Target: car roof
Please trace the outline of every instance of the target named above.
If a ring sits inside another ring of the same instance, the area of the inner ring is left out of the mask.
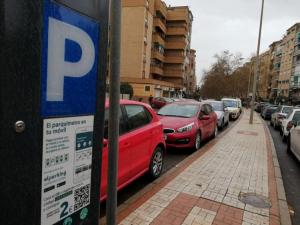
[[[229,100],[240,101],[238,99],[232,98],[222,98],[222,102],[224,100]]]
[[[201,102],[205,103],[224,103],[222,101],[212,100],[205,100]]]
[[[174,102],[168,105],[175,105],[173,104],[182,105],[202,105],[203,103],[202,102],[192,101],[176,101],[178,102]]]
[[[148,106],[150,105],[142,102],[130,100],[124,99],[120,99],[120,104],[123,105],[128,104],[141,105],[146,107],[150,107]],[[110,106],[109,105],[109,99],[106,99],[105,106],[106,107]]]

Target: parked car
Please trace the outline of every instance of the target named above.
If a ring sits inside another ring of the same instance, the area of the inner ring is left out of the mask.
[[[218,128],[221,129],[222,129],[229,124],[229,112],[225,105],[223,101],[213,101],[207,100],[209,101],[205,101],[202,103],[206,103],[211,105],[214,111],[217,115],[218,123]]]
[[[260,102],[256,104],[255,109],[256,112],[261,113],[262,109],[262,107],[266,104],[268,104],[268,102]]]
[[[147,172],[154,178],[160,177],[163,168],[164,158],[164,154],[166,147],[164,137],[162,124],[153,109],[149,105],[139,102],[124,100],[120,100],[120,112],[119,119],[120,123],[119,132],[120,132],[119,145],[118,174],[118,183],[117,188],[119,190]],[[106,196],[108,165],[108,111],[109,103],[106,102],[104,130],[102,170],[101,189],[101,193],[100,200],[104,200]]]
[[[289,114],[293,109],[293,107],[292,106],[282,105],[280,106],[278,106],[277,110],[272,114],[271,118],[270,125],[277,129],[281,127],[282,121],[282,120],[286,118],[287,114]]]
[[[261,106],[261,110],[260,115],[263,116],[263,113],[265,109],[271,106],[275,106],[270,103],[266,103],[268,104],[265,104]]]
[[[287,118],[282,121],[281,132],[282,137],[284,142],[286,141],[289,134],[290,130],[294,125],[300,121],[300,109],[298,108],[299,109],[294,108],[287,116]]]
[[[157,97],[153,98],[153,99],[151,104],[152,108],[156,108],[159,109],[166,105],[167,104],[173,103],[174,101],[173,99],[164,97]]]
[[[238,119],[240,115],[241,111],[239,104],[239,101],[237,99],[229,98],[224,98],[221,100],[225,103],[224,104],[228,110],[229,111],[230,119],[233,120]]]
[[[270,120],[273,113],[275,113],[275,112],[278,107],[273,105],[271,105],[269,106],[264,108],[263,112],[262,113],[262,118],[266,120]]]
[[[239,109],[240,109],[240,113],[241,115],[242,111],[243,108],[241,99],[238,98],[237,100]]]
[[[300,126],[299,121],[296,125],[295,123],[292,129],[291,127],[290,133],[287,140],[287,152],[289,153],[293,153],[298,160],[299,162],[300,160]]]
[[[159,117],[163,125],[164,132],[166,136],[166,141],[167,147],[184,148],[190,148],[199,149],[203,140],[216,136],[218,131],[217,124],[217,116],[212,107],[208,104],[189,101],[191,102],[178,102],[167,105],[159,110],[157,114]]]

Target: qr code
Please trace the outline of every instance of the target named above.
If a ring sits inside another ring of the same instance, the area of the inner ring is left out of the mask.
[[[90,184],[87,185],[75,190],[74,193],[74,211],[75,211],[89,204],[90,200]]]

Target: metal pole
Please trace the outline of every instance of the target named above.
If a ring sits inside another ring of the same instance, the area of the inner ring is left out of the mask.
[[[110,40],[111,44],[110,47],[110,67],[109,110],[109,120],[108,141],[109,139],[108,148],[108,171],[107,200],[106,204],[107,216],[106,214],[107,225],[116,225],[117,199],[117,177],[118,167],[119,131],[119,112],[120,108],[119,104],[120,96],[120,53],[121,31],[121,0],[111,0],[110,9]]]
[[[263,19],[264,5],[264,0],[262,0],[261,14],[260,21],[259,33],[257,49],[256,64],[256,65],[253,82],[253,90],[251,104],[250,120],[249,121],[250,124],[254,124],[253,123],[254,105],[256,93],[257,79],[259,68],[259,59],[260,47],[261,37],[262,23]]]

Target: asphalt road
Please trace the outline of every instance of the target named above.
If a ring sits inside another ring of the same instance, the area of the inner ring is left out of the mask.
[[[280,166],[283,179],[284,186],[286,193],[287,201],[290,208],[295,211],[294,216],[291,217],[293,225],[300,225],[300,163],[293,155],[287,154],[286,149],[287,147],[285,143],[283,143],[280,135],[278,131],[273,128],[269,126],[269,129],[273,138],[273,139],[277,153],[278,159]]]

